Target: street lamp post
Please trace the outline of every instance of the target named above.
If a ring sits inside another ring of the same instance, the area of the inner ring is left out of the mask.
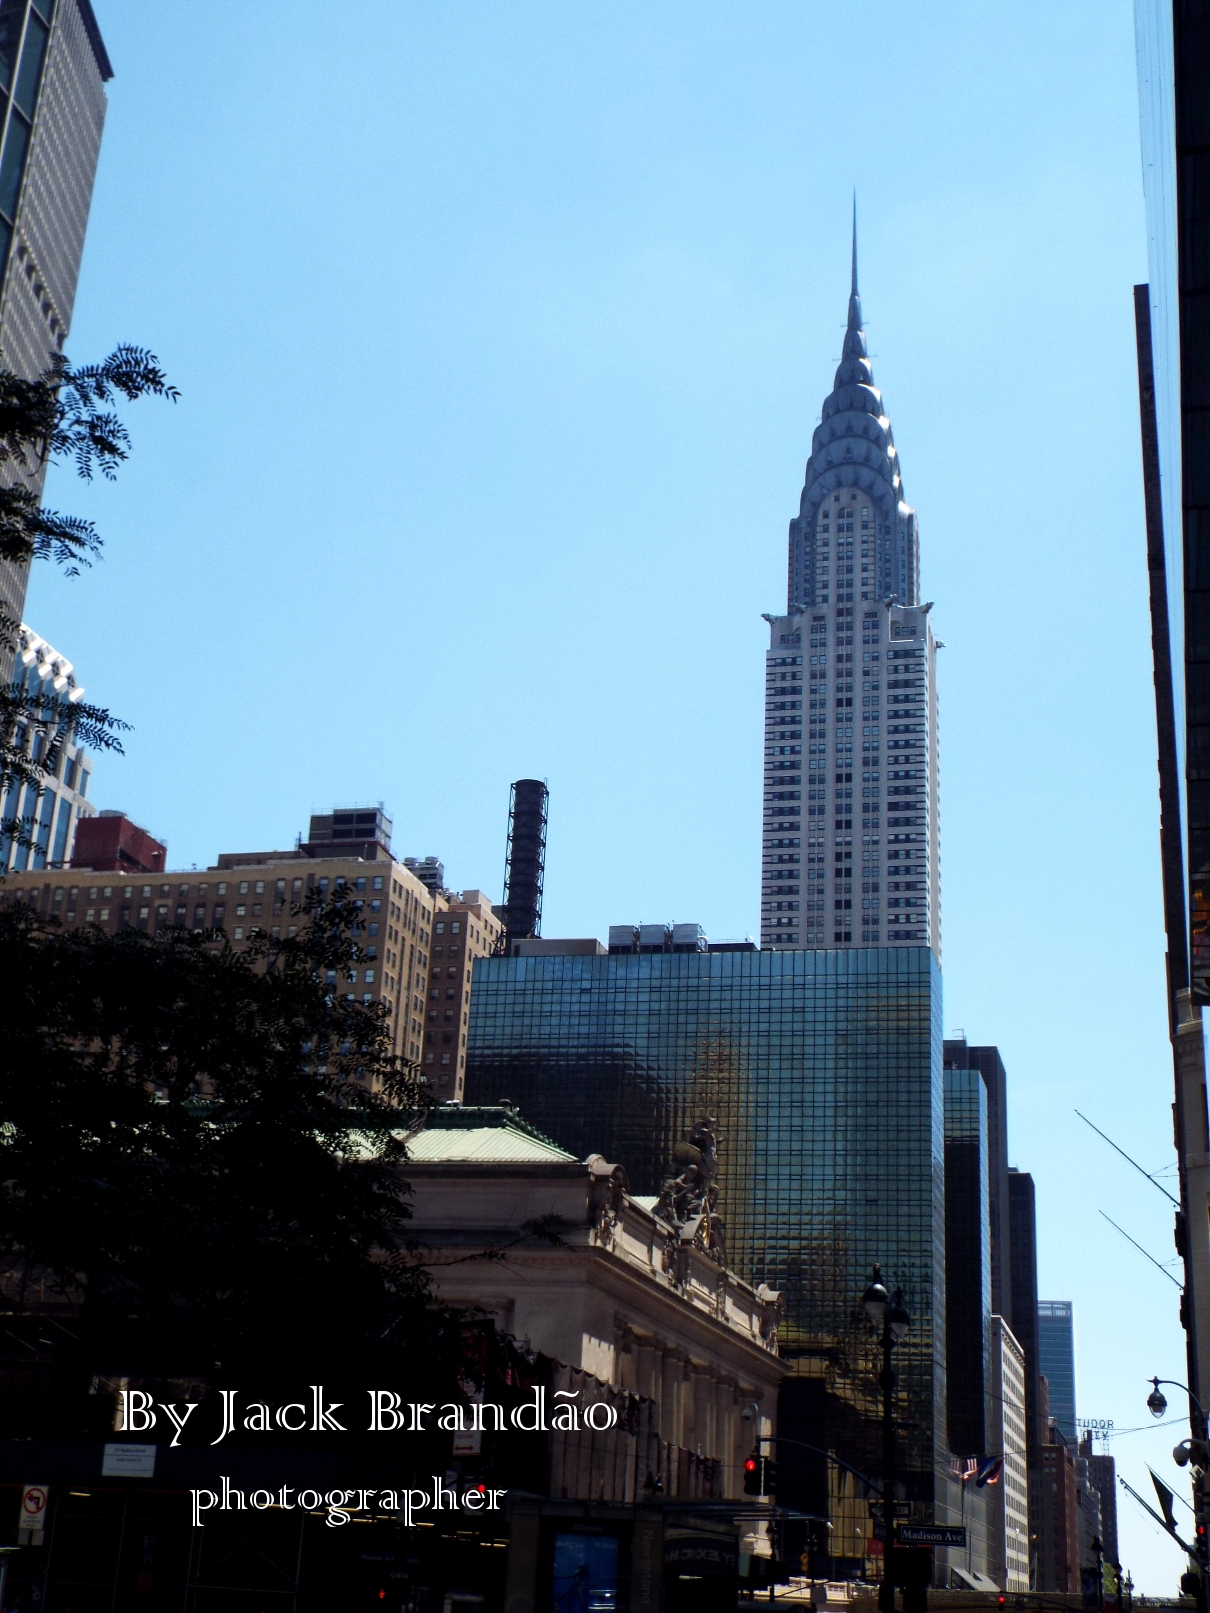
[[[882,1365],[878,1380],[883,1392],[883,1485],[884,1573],[879,1596],[880,1613],[895,1613],[895,1586],[890,1567],[894,1535],[895,1475],[896,1457],[893,1412],[893,1392],[896,1381],[893,1365],[893,1348],[906,1336],[911,1319],[903,1304],[902,1291],[897,1289],[892,1299],[882,1281],[880,1267],[876,1262],[870,1283],[861,1299],[867,1318],[877,1328],[881,1328]]]
[[[1196,1558],[1198,1567],[1196,1600],[1199,1613],[1210,1613],[1210,1563],[1207,1559],[1206,1535],[1207,1517],[1210,1506],[1206,1491],[1207,1473],[1210,1468],[1210,1450],[1206,1438],[1208,1423],[1205,1411],[1191,1389],[1177,1380],[1166,1380],[1152,1377],[1152,1391],[1146,1403],[1153,1416],[1161,1419],[1167,1409],[1167,1399],[1162,1395],[1161,1384],[1176,1387],[1187,1395],[1190,1405],[1198,1414],[1202,1438],[1195,1435],[1177,1445],[1172,1454],[1178,1465],[1192,1465],[1195,1475],[1193,1487],[1194,1503]],[[1191,1431],[1195,1425],[1190,1417]]]

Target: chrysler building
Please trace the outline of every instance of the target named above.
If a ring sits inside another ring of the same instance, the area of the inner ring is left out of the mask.
[[[920,604],[917,512],[906,503],[891,426],[869,362],[857,281],[856,231],[854,226],[851,294],[841,360],[813,439],[797,516],[789,527],[788,601],[785,614],[765,617],[771,627],[766,672],[761,947],[776,949],[928,946],[940,957],[936,648],[929,621],[930,603]]]

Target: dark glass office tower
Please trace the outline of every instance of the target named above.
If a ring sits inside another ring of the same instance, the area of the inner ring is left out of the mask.
[[[1036,1465],[1036,1452],[1042,1438],[1038,1402],[1038,1324],[1036,1222],[1035,1193],[1032,1175],[1010,1167],[1008,1174],[1008,1220],[1011,1249],[1011,1298],[1013,1329],[1025,1356],[1026,1430],[1031,1472]]]
[[[1009,1229],[1006,1071],[998,1049],[994,1046],[972,1046],[960,1037],[945,1040],[943,1048],[943,1061],[946,1069],[977,1070],[982,1077],[986,1096],[988,1164],[988,1207],[990,1250],[991,1311],[1004,1317],[1020,1342],[1016,1316],[1013,1309],[1012,1242]]]
[[[982,1077],[977,1070],[947,1068],[944,1073],[945,1113],[945,1206],[947,1311],[946,1343],[949,1441],[952,1451],[961,1456],[980,1456],[987,1451],[985,1410],[987,1342],[991,1311],[991,1248],[988,1208],[988,1106]]]
[[[674,1144],[703,1115],[718,1117],[721,1199],[729,1264],[784,1295],[783,1347],[798,1389],[793,1424],[807,1442],[832,1449],[865,1474],[882,1471],[877,1348],[861,1313],[860,1297],[877,1260],[890,1287],[901,1286],[914,1323],[899,1351],[900,1473],[917,1515],[950,1521],[950,1480],[945,1430],[944,1183],[940,972],[929,949],[527,956],[481,959],[474,967],[465,1100],[473,1105],[510,1098],[528,1120],[582,1158],[595,1151],[625,1166],[634,1193],[656,1194],[667,1174]],[[780,1469],[828,1504],[835,1571],[855,1572],[866,1559],[872,1523],[860,1484],[836,1468],[786,1448]]]
[[[89,0],[0,0],[0,351],[4,365],[30,378],[41,372],[62,347],[70,326],[106,106],[104,84],[113,74]],[[20,619],[24,603],[27,569],[0,564],[0,609],[11,619]],[[12,647],[0,653],[0,670],[7,675]]]
[[[1039,1370],[1048,1380],[1050,1415],[1074,1452],[1077,1444],[1074,1354],[1074,1329],[1072,1304],[1064,1301],[1038,1301],[1038,1340]]]
[[[1042,1442],[1044,1437],[1039,1383],[1036,1218],[1034,1182],[1030,1174],[1010,1167],[1008,1174],[1008,1214],[1011,1251],[1011,1300],[1015,1334],[1024,1354],[1026,1453],[1029,1500],[1032,1573],[1036,1557],[1036,1543],[1041,1527]]]

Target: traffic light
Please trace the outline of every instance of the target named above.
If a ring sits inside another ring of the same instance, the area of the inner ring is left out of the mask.
[[[763,1459],[757,1446],[744,1463],[744,1473],[743,1488],[746,1495],[761,1496],[764,1492],[762,1488],[762,1475]]]
[[[1181,1594],[1197,1600],[1200,1591],[1201,1579],[1200,1575],[1192,1571],[1187,1571],[1181,1575],[1180,1586]]]
[[[1204,1521],[1198,1519],[1195,1526],[1195,1544],[1198,1558],[1204,1565],[1208,1560],[1207,1526]]]
[[[764,1457],[763,1462],[763,1476],[761,1493],[767,1496],[775,1496],[777,1489],[777,1464],[771,1457]]]

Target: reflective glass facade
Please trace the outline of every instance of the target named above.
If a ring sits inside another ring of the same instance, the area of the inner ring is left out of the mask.
[[[1048,1379],[1049,1413],[1073,1450],[1077,1445],[1073,1307],[1069,1301],[1038,1301],[1038,1364],[1040,1373]]]
[[[949,1300],[947,1308],[948,1425],[951,1448],[960,1455],[981,1455],[988,1450],[985,1434],[985,1363],[990,1314],[990,1248],[986,1093],[979,1071],[950,1068],[944,1072],[945,1100],[946,1264]]]
[[[474,965],[465,1101],[474,1104],[513,1100],[525,1118],[581,1157],[596,1152],[625,1166],[634,1193],[656,1194],[669,1170],[674,1142],[703,1114],[718,1117],[721,1196],[729,1263],[745,1277],[778,1289],[784,1298],[783,1347],[795,1373],[816,1382],[815,1443],[826,1443],[864,1472],[880,1473],[880,1413],[875,1342],[859,1308],[875,1260],[891,1286],[901,1285],[914,1325],[898,1352],[904,1488],[927,1516],[944,1456],[944,1153],[940,971],[928,947],[896,949],[490,958]],[[854,1539],[834,1540],[834,1555],[861,1558],[868,1544],[864,1509],[845,1523]],[[833,1474],[830,1510],[841,1504]]]

